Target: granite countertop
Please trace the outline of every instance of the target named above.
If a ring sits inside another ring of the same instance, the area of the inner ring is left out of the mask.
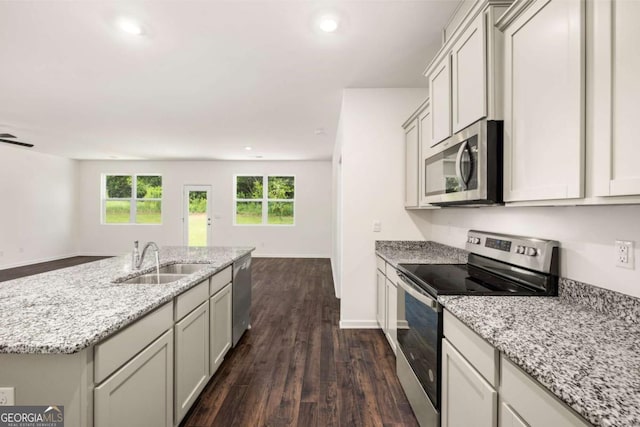
[[[468,255],[467,251],[431,241],[376,241],[376,253],[386,261],[395,267],[400,263],[413,264],[466,264]]]
[[[140,270],[132,272],[130,254],[0,283],[0,310],[3,319],[0,325],[0,353],[74,353],[95,344],[154,309],[253,251],[251,247],[161,247],[160,252],[160,266],[178,263],[207,263],[208,267],[175,282],[164,284],[129,284],[115,283],[155,269],[154,256],[148,256]]]
[[[468,296],[441,296],[437,298],[444,307],[537,381],[587,420],[596,426],[640,426],[640,299],[567,279],[561,277],[559,285],[560,297]],[[395,266],[399,263],[439,263],[466,262],[466,252],[433,242],[383,242],[376,242],[376,253]]]
[[[440,296],[439,301],[454,315],[587,420],[597,426],[640,426],[640,325],[613,316],[598,312],[592,308],[569,299],[554,297],[508,297]],[[566,280],[560,286],[567,286]]]

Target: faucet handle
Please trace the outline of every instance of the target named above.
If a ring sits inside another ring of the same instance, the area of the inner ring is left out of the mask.
[[[137,240],[135,240],[134,243],[134,248],[135,248],[137,249],[139,245],[139,241]]]

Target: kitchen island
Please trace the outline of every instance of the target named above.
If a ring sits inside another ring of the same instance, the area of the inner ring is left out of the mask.
[[[99,390],[103,390],[121,374],[128,375],[122,384],[135,386],[127,396],[143,391],[140,384],[126,380],[135,372],[143,372],[153,365],[139,358],[148,351],[158,350],[148,356],[157,371],[162,361],[165,371],[164,380],[155,385],[164,387],[166,393],[153,403],[163,425],[176,425],[213,373],[209,367],[216,368],[229,347],[213,348],[214,343],[219,337],[231,339],[231,284],[233,263],[250,254],[254,248],[207,247],[203,248],[163,247],[159,251],[160,265],[181,264],[206,264],[204,268],[169,283],[157,284],[122,283],[129,279],[155,270],[155,260],[149,255],[139,270],[132,270],[130,254],[37,275],[0,283],[0,309],[3,319],[0,329],[0,387],[15,387],[15,405],[64,405],[66,426],[109,425],[109,414],[98,406]],[[183,377],[198,381],[194,390],[184,389]],[[180,350],[189,340],[203,348]],[[174,385],[176,396],[186,393],[186,400],[177,398],[173,405]],[[144,425],[158,425],[151,417],[144,420]],[[182,363],[173,371],[175,333],[175,363]],[[111,405],[117,403],[112,399],[99,398]],[[215,321],[226,323],[224,328],[216,327]],[[149,381],[155,381],[159,375],[148,375]],[[209,337],[213,352],[209,360]],[[202,372],[192,372],[199,364]],[[94,396],[96,401],[94,418]],[[114,397],[105,391],[107,397]]]

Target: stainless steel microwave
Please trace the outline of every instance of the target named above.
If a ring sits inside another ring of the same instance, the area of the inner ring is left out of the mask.
[[[426,200],[430,204],[442,206],[465,205],[486,205],[501,204],[503,199],[503,121],[480,120],[435,146],[439,149],[436,153],[425,159],[424,188]]]

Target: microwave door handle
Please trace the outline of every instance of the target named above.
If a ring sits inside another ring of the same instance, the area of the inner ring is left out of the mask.
[[[459,182],[463,189],[467,189],[467,181],[464,179],[462,169],[462,157],[468,145],[468,141],[464,141],[460,146],[457,154],[456,161],[455,165],[457,178]]]

